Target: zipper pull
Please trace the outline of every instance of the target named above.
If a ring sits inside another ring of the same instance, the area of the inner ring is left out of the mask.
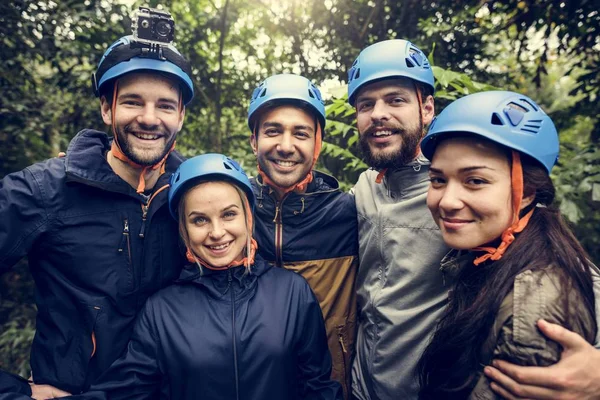
[[[122,234],[122,238],[118,249],[118,252],[123,252],[126,241],[129,235],[129,228],[128,219],[124,219],[124,226]]]
[[[344,342],[342,333],[338,333],[338,339],[342,349],[343,353],[345,353],[346,355],[347,351]]]
[[[142,205],[142,222],[140,231],[139,236],[140,238],[144,238],[145,233],[145,226],[148,210],[148,206],[146,205]]]
[[[274,218],[272,222],[276,223],[277,221],[277,220],[279,213],[279,206],[276,206],[276,210]]]

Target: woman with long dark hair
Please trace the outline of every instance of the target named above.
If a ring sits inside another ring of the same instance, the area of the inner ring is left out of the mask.
[[[442,262],[442,273],[455,279],[455,285],[450,292],[448,307],[420,361],[420,399],[496,399],[482,371],[494,359],[503,359],[516,364],[546,366],[559,361],[561,346],[545,338],[536,328],[537,320],[542,319],[565,326],[593,343],[597,331],[592,283],[592,263],[562,218],[555,202],[555,189],[548,174],[558,158],[559,145],[557,132],[550,118],[529,98],[513,92],[495,91],[470,95],[453,102],[435,119],[421,145],[423,154],[432,161],[430,172],[431,183],[427,203],[447,245],[453,249]]]

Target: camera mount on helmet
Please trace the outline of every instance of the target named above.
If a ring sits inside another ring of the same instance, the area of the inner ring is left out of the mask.
[[[100,98],[102,91],[110,88],[115,79],[128,73],[142,70],[161,72],[171,75],[181,82],[184,105],[190,102],[193,97],[192,73],[190,64],[177,50],[171,43],[174,38],[175,24],[169,12],[145,7],[140,7],[132,19],[132,27],[133,35],[123,37],[115,42],[108,48],[100,61],[97,70],[92,76],[92,85],[95,95]]]

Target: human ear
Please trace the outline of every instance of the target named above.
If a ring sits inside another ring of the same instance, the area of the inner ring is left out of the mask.
[[[433,96],[429,95],[425,100],[422,105],[422,111],[423,125],[429,125],[433,119],[433,118],[435,114],[435,109]]]
[[[101,113],[103,121],[106,125],[111,125],[112,123],[112,112],[111,107],[107,100],[105,96],[102,96],[100,100],[101,108]]]
[[[532,203],[535,198],[535,193],[525,197],[524,196],[521,202],[520,212],[521,211]]]

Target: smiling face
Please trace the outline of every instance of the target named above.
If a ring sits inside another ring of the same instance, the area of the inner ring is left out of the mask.
[[[180,91],[176,82],[164,76],[147,73],[130,73],[119,79],[114,122],[119,145],[123,153],[132,161],[140,165],[149,166],[157,164],[168,153],[176,138],[177,133],[181,128],[183,123],[184,111],[179,111]],[[111,114],[112,108],[104,96],[101,100],[101,109],[104,122],[108,125],[112,124]]]
[[[415,159],[419,151],[419,143],[423,136],[423,125],[431,122],[434,112],[433,97],[428,95],[422,105],[422,119],[419,110],[420,105],[415,86],[410,79],[387,79],[370,84],[361,89],[356,99],[357,125],[360,137],[359,144],[368,165],[377,169],[390,168],[404,165]]]
[[[252,139],[252,148],[262,171],[277,185],[282,188],[290,188],[304,179],[312,169],[313,159],[315,148],[315,118],[301,108],[285,105],[267,111],[260,117],[257,137]]]
[[[456,249],[469,249],[489,243],[500,237],[506,228],[510,226],[513,216],[511,200],[511,170],[508,157],[501,147],[485,140],[472,137],[457,137],[444,140],[437,146],[430,169],[431,184],[427,196],[427,204],[442,233],[445,244]],[[521,208],[527,205],[532,201],[523,201]]]
[[[187,191],[183,199],[184,203],[184,220],[187,236],[188,246],[194,252],[196,256],[212,266],[218,268],[229,266],[233,262],[244,258],[244,249],[247,244],[248,236],[244,206],[241,199],[240,194],[232,184],[225,182],[204,182]]]

